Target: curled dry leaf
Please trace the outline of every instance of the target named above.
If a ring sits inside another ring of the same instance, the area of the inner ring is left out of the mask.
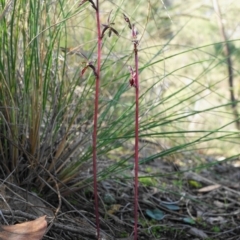
[[[46,230],[47,226],[47,221],[45,220],[46,216],[43,216],[31,221],[9,226],[0,226],[0,239],[3,240],[41,240]]]

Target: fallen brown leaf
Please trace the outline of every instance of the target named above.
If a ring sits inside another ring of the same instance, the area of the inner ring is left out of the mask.
[[[221,185],[217,184],[213,185],[212,185],[205,187],[204,187],[198,190],[198,192],[208,192],[212,191],[221,187]]]
[[[3,240],[41,240],[46,230],[47,226],[47,221],[45,220],[46,216],[42,216],[32,221],[30,221],[14,225],[6,226],[0,226],[0,239]]]
[[[113,204],[109,210],[107,212],[110,214],[114,214],[119,211],[119,209],[123,206],[119,204]]]

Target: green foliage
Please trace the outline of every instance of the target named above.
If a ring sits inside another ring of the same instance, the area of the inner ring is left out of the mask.
[[[152,209],[154,210],[148,209],[146,211],[146,215],[152,219],[157,220],[161,220],[163,219],[165,214],[161,210],[157,209]]]
[[[139,180],[139,182],[145,186],[152,187],[156,186],[157,185],[157,181],[153,178],[155,177],[140,177]]]
[[[202,186],[202,184],[194,180],[189,180],[188,182],[190,186],[190,187],[195,188],[201,188]]]
[[[173,211],[177,211],[180,210],[180,207],[176,204],[171,203],[169,204],[164,203],[160,203],[161,205],[168,209]]]
[[[119,237],[122,238],[127,238],[129,234],[126,232],[122,232]]]
[[[192,218],[186,217],[184,217],[183,220],[183,222],[194,225],[195,223],[195,222]]]
[[[220,227],[218,226],[213,226],[212,229],[213,232],[220,233],[221,231]]]

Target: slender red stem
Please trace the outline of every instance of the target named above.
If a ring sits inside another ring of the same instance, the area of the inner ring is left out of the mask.
[[[138,66],[138,55],[137,42],[134,42],[134,46],[135,64],[135,74],[136,72],[135,81],[135,86],[136,84],[135,91],[135,102],[136,106],[135,111],[135,165],[134,163],[135,170],[134,168],[135,172],[134,176],[135,178],[134,201],[134,240],[137,240],[138,238],[138,228],[137,230],[138,222],[138,170],[139,160],[138,149],[139,135],[138,137],[139,131],[139,85]]]
[[[134,240],[138,240],[138,177],[139,157],[139,149],[138,145],[139,141],[139,81],[138,60],[138,42],[137,37],[138,33],[136,28],[134,24],[131,24],[131,22],[129,18],[124,14],[123,13],[124,20],[128,23],[128,27],[131,29],[132,39],[132,40],[134,44],[135,67],[135,72],[130,66],[130,72],[131,76],[130,83],[131,86],[135,87],[135,139],[135,153],[134,160],[135,158],[134,167]]]
[[[97,0],[96,3],[96,12],[97,26],[98,42],[97,57],[98,55],[97,62],[96,78],[95,93],[95,103],[94,116],[93,137],[93,166],[94,184],[94,188],[95,208],[96,226],[97,234],[97,239],[100,239],[100,234],[99,213],[98,199],[97,184],[97,132],[98,114],[99,94],[100,78],[101,58],[101,30],[100,26],[99,5],[99,1]]]

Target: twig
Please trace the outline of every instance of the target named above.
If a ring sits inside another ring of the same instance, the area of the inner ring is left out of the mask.
[[[225,43],[223,46],[223,54],[225,55],[227,63],[228,75],[229,88],[231,104],[233,110],[234,118],[235,116],[236,126],[239,131],[240,129],[240,125],[239,114],[237,108],[237,100],[235,99],[234,90],[233,79],[233,75],[231,55],[230,47],[228,41],[225,31],[225,30],[221,16],[221,13],[218,1],[216,0],[212,0],[214,9],[215,10],[217,14],[217,18],[220,31],[220,33]]]
[[[45,233],[46,234],[50,229],[54,223],[54,222],[56,219],[57,215],[60,210],[62,203],[61,195],[60,192],[58,184],[56,180],[52,174],[45,168],[43,166],[39,165],[43,170],[47,172],[55,184],[56,189],[58,197],[58,205],[56,209],[54,214],[54,218],[52,220]],[[44,181],[47,186],[51,186],[45,181]],[[41,176],[37,176],[43,180],[45,180],[40,177]],[[51,189],[53,189],[52,186]]]

